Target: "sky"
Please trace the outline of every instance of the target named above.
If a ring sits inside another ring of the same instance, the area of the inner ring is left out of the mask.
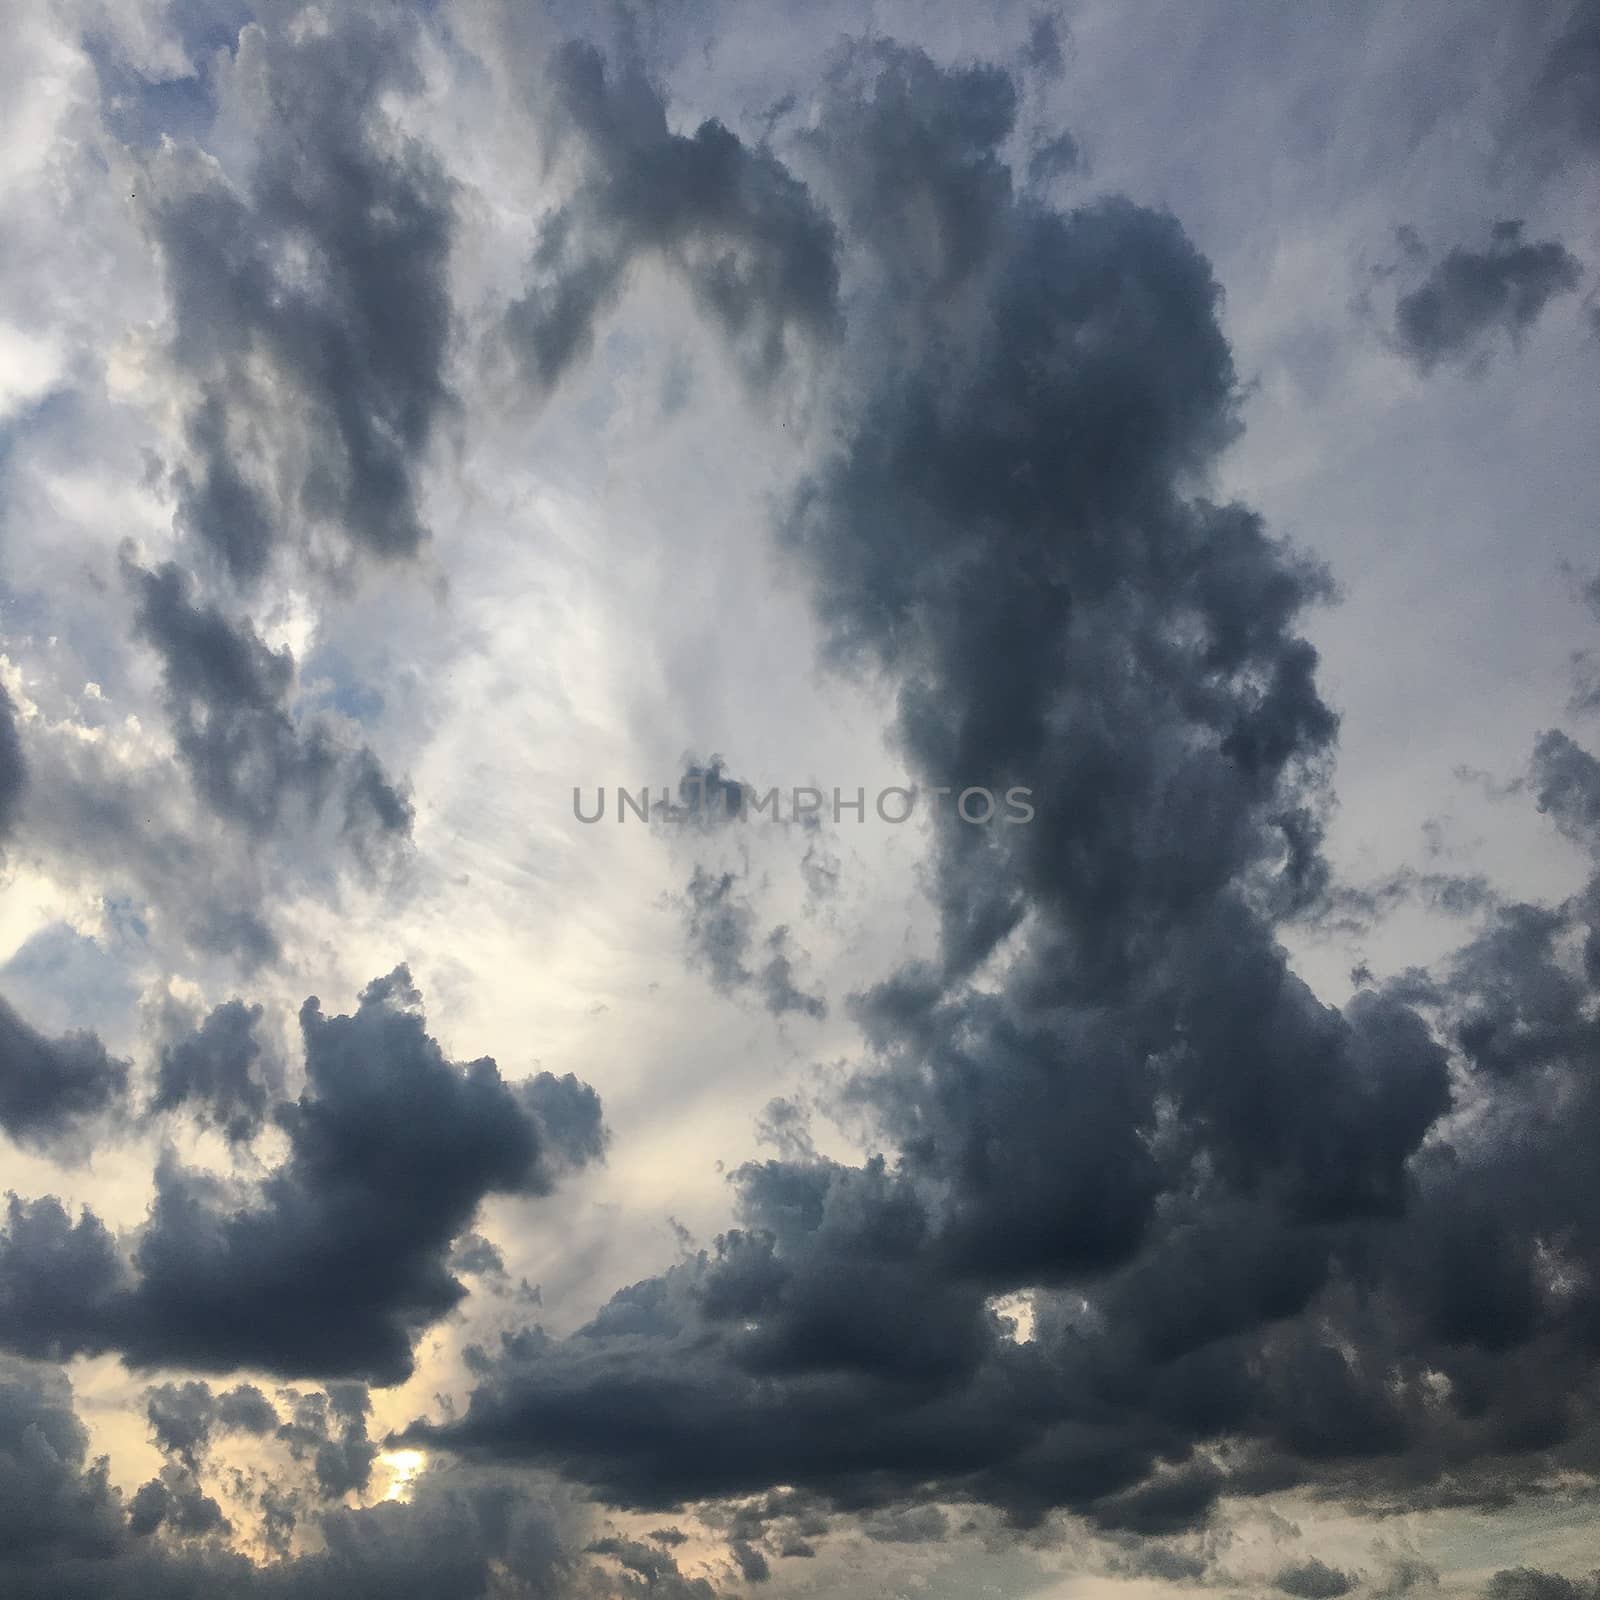
[[[1600,1596],[1600,557],[1595,553],[1600,304],[1600,5],[1579,3],[737,0],[19,0],[0,59],[0,1572],[18,1600],[713,1600],[749,1595],[888,1600]]]

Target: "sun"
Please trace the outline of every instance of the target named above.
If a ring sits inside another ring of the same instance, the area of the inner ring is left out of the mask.
[[[376,1458],[378,1463],[390,1473],[390,1482],[382,1498],[387,1502],[408,1502],[413,1484],[426,1465],[426,1454],[419,1450],[406,1449],[380,1453]]]

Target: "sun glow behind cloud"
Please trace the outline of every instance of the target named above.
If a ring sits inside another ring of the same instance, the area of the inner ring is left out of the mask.
[[[427,1454],[421,1450],[405,1449],[380,1453],[376,1463],[390,1475],[390,1480],[382,1496],[384,1502],[408,1503],[415,1483],[427,1464]]]

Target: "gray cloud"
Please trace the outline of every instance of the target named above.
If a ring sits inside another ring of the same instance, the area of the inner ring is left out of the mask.
[[[172,1462],[125,1502],[110,1482],[106,1458],[88,1459],[88,1432],[76,1416],[67,1379],[54,1369],[0,1360],[0,1584],[18,1600],[199,1600],[223,1594],[246,1600],[338,1600],[342,1597],[402,1594],[421,1600],[546,1600],[554,1594],[587,1592],[600,1575],[567,1538],[567,1514],[520,1483],[426,1476],[410,1505],[383,1504],[362,1510],[328,1509],[318,1519],[321,1549],[261,1564],[221,1546],[215,1537],[228,1530],[218,1503],[187,1468]],[[660,1594],[711,1597],[711,1588],[678,1580],[673,1562],[662,1561]]]
[[[14,708],[8,693],[0,686],[0,842],[4,841],[14,826],[27,781],[27,772],[20,741],[16,730]]]
[[[1485,1592],[1489,1600],[1584,1600],[1600,1592],[1600,1574],[1592,1574],[1585,1579],[1574,1579],[1528,1567],[1501,1570],[1494,1574]]]
[[[62,1374],[10,1361],[0,1361],[0,1573],[97,1559],[116,1547],[120,1536],[120,1514],[104,1461],[87,1464],[88,1433],[71,1409],[71,1388]]]
[[[55,871],[104,895],[124,895],[159,910],[179,947],[235,960],[246,973],[274,962],[281,956],[281,944],[266,914],[265,876],[258,863],[175,808],[170,770],[164,766],[131,768],[101,745],[67,737],[38,743],[35,752],[25,841],[29,850],[43,856]]]
[[[233,70],[261,120],[252,169],[240,189],[182,147],[159,163],[151,225],[160,249],[174,318],[173,357],[201,394],[187,424],[188,457],[176,474],[181,524],[240,581],[260,578],[280,541],[292,539],[332,561],[344,546],[386,559],[412,556],[428,536],[417,497],[418,463],[449,400],[443,370],[451,326],[446,277],[453,229],[451,188],[430,153],[385,123],[382,98],[419,89],[415,17],[392,7],[382,17],[354,8],[324,30],[252,25],[239,36]]]
[[[367,747],[344,748],[326,723],[297,724],[289,705],[295,667],[289,652],[268,649],[248,622],[234,624],[218,609],[193,602],[185,573],[170,563],[153,572],[130,571],[138,596],[137,627],[161,657],[170,720],[180,755],[200,796],[219,814],[260,835],[294,812],[313,820],[336,787],[344,792],[344,834],[361,842],[373,834],[407,837],[412,822],[412,810]]]
[[[1551,300],[1576,290],[1583,271],[1578,261],[1559,241],[1525,242],[1520,221],[1495,223],[1488,245],[1480,251],[1457,245],[1435,264],[1422,283],[1399,298],[1395,315],[1395,334],[1401,349],[1424,374],[1442,363],[1480,361],[1487,357],[1493,336],[1500,332],[1515,342],[1535,324]]]
[[[148,1480],[135,1493],[129,1506],[129,1530],[136,1537],[146,1537],[165,1527],[179,1538],[195,1538],[232,1532],[232,1527],[215,1498],[205,1493],[189,1471],[177,1463],[167,1463],[156,1478]]]
[[[127,1089],[128,1063],[111,1056],[96,1034],[82,1029],[52,1040],[29,1025],[4,999],[0,997],[0,1127],[17,1142],[41,1148],[61,1147],[79,1132],[86,1121],[102,1113],[122,1098]]]
[[[693,960],[705,968],[714,987],[723,994],[754,993],[774,1017],[798,1012],[818,1020],[827,1014],[825,999],[800,987],[797,981],[792,937],[787,926],[778,926],[758,939],[754,909],[732,872],[714,873],[697,864],[685,889],[686,934]]]
[[[547,1195],[561,1173],[597,1158],[603,1146],[598,1096],[574,1078],[547,1074],[509,1085],[489,1057],[462,1066],[448,1061],[425,1031],[418,995],[404,967],[368,986],[354,1015],[327,1017],[314,997],[300,1010],[308,1084],[298,1101],[278,1111],[290,1153],[253,1194],[165,1158],[157,1170],[152,1210],[126,1264],[106,1230],[88,1212],[74,1225],[55,1199],[13,1203],[8,1229],[0,1236],[0,1280],[11,1293],[0,1301],[0,1341],[26,1354],[118,1350],[132,1365],[179,1365],[214,1372],[249,1366],[287,1375],[365,1376],[392,1383],[410,1374],[415,1336],[454,1308],[467,1292],[447,1268],[450,1249],[488,1194]]]
[[[691,753],[684,757],[684,771],[678,780],[675,801],[652,810],[652,817],[668,824],[714,831],[746,816],[753,790],[750,785],[729,775],[726,762],[721,755],[713,754],[703,762]]]
[[[367,1420],[372,1408],[365,1386],[358,1383],[333,1384],[328,1391],[294,1396],[291,1418],[278,1429],[278,1437],[286,1442],[297,1460],[310,1460],[319,1494],[327,1500],[342,1500],[348,1493],[366,1490],[379,1446],[368,1435]]]
[[[1588,1436],[1581,1384],[1593,1322],[1590,1216],[1568,1118],[1549,1119],[1547,1094],[1586,1103],[1587,1004],[1559,959],[1586,902],[1546,912],[1497,904],[1480,885],[1405,883],[1488,913],[1488,926],[1435,981],[1327,1006],[1289,966],[1276,926],[1326,903],[1336,888],[1319,843],[1336,725],[1300,622],[1332,585],[1245,506],[1215,504],[1200,491],[1238,426],[1238,387],[1210,270],[1173,219],[1111,198],[1063,215],[1016,195],[1001,155],[1017,102],[1008,78],[875,42],[844,53],[803,141],[809,183],[839,215],[858,295],[840,362],[838,446],[804,483],[784,526],[836,664],[885,673],[896,692],[893,738],[923,784],[1029,785],[1049,801],[1026,829],[940,829],[931,868],[941,947],[855,999],[872,1058],[846,1095],[893,1154],[851,1168],[804,1153],[735,1172],[737,1226],[676,1268],[623,1290],[571,1338],[512,1333],[476,1361],[482,1379],[464,1414],[407,1435],[437,1446],[558,1466],[612,1502],[654,1509],[786,1483],[852,1509],[958,1497],[993,1502],[1024,1523],[1064,1505],[1119,1533],[1157,1538],[1206,1521],[1222,1499],[1306,1483],[1382,1504],[1428,1504],[1430,1494],[1494,1498]],[[740,983],[752,942],[729,879],[701,869],[691,887],[695,943],[726,986]],[[1560,1237],[1572,1260],[1560,1296],[1541,1286],[1537,1240]],[[989,1296],[1029,1292],[1034,1336],[1019,1345]],[[1225,1472],[1195,1450],[1224,1437],[1238,1452]],[[1483,1120],[1452,1125],[1459,1094]],[[1525,246],[1501,233],[1514,278]]]
[[[1313,1558],[1302,1563],[1285,1567],[1275,1576],[1274,1585],[1279,1591],[1300,1600],[1338,1600],[1354,1587],[1355,1580],[1346,1573],[1330,1567],[1318,1559]]]
[[[1302,1485],[1373,1510],[1500,1503],[1542,1476],[1593,1469],[1600,1221],[1591,1150],[1600,876],[1554,907],[1504,900],[1478,879],[1402,872],[1370,889],[1341,886],[1321,851],[1337,719],[1322,695],[1304,618],[1332,584],[1246,508],[1209,497],[1241,400],[1211,269],[1171,216],[1107,198],[1063,214],[1016,190],[1008,165],[1020,95],[998,68],[949,67],[880,40],[840,53],[795,144],[796,171],[711,122],[685,138],[644,74],[574,46],[553,59],[551,119],[579,181],[545,231],[508,329],[541,389],[578,361],[638,261],[666,261],[759,382],[775,379],[802,336],[832,335],[823,451],[782,521],[834,665],[888,687],[893,741],[921,784],[1024,783],[1049,800],[1025,830],[938,828],[927,873],[939,944],[854,999],[866,1054],[839,1097],[879,1155],[828,1161],[790,1128],[781,1159],[735,1169],[735,1225],[664,1273],[629,1284],[568,1338],[525,1325],[468,1351],[477,1387],[463,1412],[405,1435],[450,1453],[551,1467],[615,1504],[665,1510],[716,1496],[769,1497],[723,1523],[735,1567],[752,1583],[842,1510],[878,1539],[933,1538],[939,1500],[996,1507],[1024,1525],[1066,1506],[1129,1549],[1213,1522],[1226,1500]],[[162,1067],[158,1094],[245,1138],[271,1109],[288,1154],[260,1179],[228,1180],[163,1160],[150,1217],[123,1245],[93,1213],[13,1197],[0,1241],[0,1342],[35,1358],[114,1350],[135,1366],[259,1369],[326,1382],[279,1418],[260,1391],[166,1384],[146,1401],[169,1464],[122,1506],[56,1380],[19,1366],[0,1388],[0,1478],[38,1492],[42,1525],[0,1538],[0,1579],[22,1597],[550,1593],[563,1583],[709,1598],[661,1549],[615,1536],[567,1557],[513,1487],[474,1492],[476,1460],[401,1506],[326,1517],[323,1550],[268,1572],[205,1543],[222,1516],[198,1473],[216,1431],[275,1429],[328,1501],[367,1487],[375,1450],[365,1384],[407,1377],[418,1337],[462,1302],[458,1273],[496,1268],[472,1222],[486,1196],[538,1194],[604,1150],[598,1097],[573,1077],[507,1084],[492,1061],[448,1061],[403,968],[369,986],[352,1016],[302,1010],[307,1084],[292,1106],[263,1097],[242,1002],[216,1011]],[[264,92],[263,150],[243,190],[176,156],[154,208],[176,314],[176,359],[199,393],[178,478],[183,526],[239,580],[261,576],[281,539],[406,554],[424,539],[414,468],[441,411],[449,188],[426,155],[381,122],[383,93],[417,87],[407,33],[357,21],[246,37],[237,64]],[[402,832],[406,803],[373,756],[294,714],[291,662],[167,570],[137,579],[195,792],[249,835],[342,794],[348,831]],[[1532,324],[1574,263],[1503,230],[1483,254],[1455,251],[1402,306],[1402,340],[1424,366]],[[1292,967],[1279,935],[1293,919],[1373,915],[1407,895],[1484,918],[1450,959],[1333,1007]],[[688,940],[718,986],[784,1012],[822,1009],[798,984],[785,929],[761,937],[736,878],[699,867],[689,885]],[[1596,852],[1600,763],[1567,734],[1543,734],[1527,786],[1557,830]],[[1528,1571],[1495,1578],[1496,1600],[1572,1600],[1584,1585]],[[141,794],[108,786],[109,854],[130,851]],[[1348,1576],[1313,1561],[1278,1574],[1286,1594],[1342,1594]],[[97,814],[47,756],[50,796],[80,797],[40,828],[80,828]],[[203,907],[195,926],[241,950],[272,935]],[[1193,1578],[1193,1560],[1162,1544],[1140,1572]]]
[[[1530,120],[1555,139],[1560,153],[1580,157],[1600,143],[1600,5],[1594,0],[1577,0],[1571,7],[1565,25],[1552,41],[1529,102]]]
[[[203,1381],[191,1380],[179,1384],[167,1383],[147,1389],[145,1396],[146,1415],[157,1446],[192,1473],[198,1471],[217,1433],[239,1433],[259,1437],[276,1431],[280,1421],[272,1402],[254,1385],[244,1383],[219,1394]]]
[[[802,183],[766,149],[749,147],[719,122],[707,120],[690,137],[670,131],[661,93],[634,61],[611,71],[593,46],[571,42],[557,49],[545,67],[542,95],[551,104],[546,126],[556,149],[577,151],[584,169],[575,194],[542,226],[532,260],[530,287],[506,314],[506,331],[531,381],[546,389],[591,348],[598,319],[618,301],[636,260],[661,260],[684,278],[703,312],[722,331],[754,380],[770,380],[782,366],[796,337],[825,338],[837,325],[835,232]]]
[[[247,1142],[259,1132],[266,1118],[270,1088],[261,1045],[255,1031],[263,1009],[234,999],[215,1008],[210,1014],[165,1043],[160,1051],[156,1088],[150,1107],[154,1113],[168,1113],[188,1104],[201,1122],[219,1129],[231,1143]]]
[[[684,891],[683,910],[691,963],[705,971],[720,994],[749,993],[759,998],[765,1009],[776,1018],[796,1013],[820,1020],[828,1014],[824,997],[802,986],[799,972],[806,959],[787,924],[759,933],[756,909],[736,874],[696,863]],[[704,761],[691,754],[686,755],[673,802],[652,809],[652,820],[703,835],[715,835],[750,817],[756,791],[751,784],[730,775],[724,757],[714,754]],[[813,836],[801,861],[801,874],[815,901],[836,891],[839,863],[826,846]]]

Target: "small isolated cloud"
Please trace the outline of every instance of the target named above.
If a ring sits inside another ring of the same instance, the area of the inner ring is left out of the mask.
[[[1532,243],[1524,239],[1522,222],[1505,221],[1495,224],[1483,250],[1456,246],[1437,262],[1418,286],[1403,295],[1396,305],[1394,332],[1401,350],[1423,374],[1446,363],[1480,364],[1487,359],[1498,334],[1515,344],[1530,330],[1551,301],[1576,289],[1582,276],[1582,265],[1560,241],[1550,239]]]

